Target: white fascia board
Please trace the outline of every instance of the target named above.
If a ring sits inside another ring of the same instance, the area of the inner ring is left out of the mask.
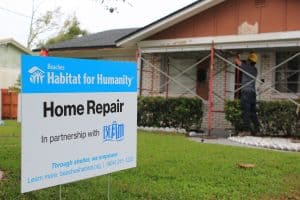
[[[4,39],[0,40],[0,45],[5,45],[10,44],[16,47],[22,51],[30,55],[31,55],[34,53],[27,48],[18,42],[16,41],[12,38],[7,38],[9,39]]]
[[[221,44],[215,44],[215,49],[225,50],[244,49],[257,49],[287,47],[300,47],[300,41],[283,41],[281,42],[265,42],[245,43],[241,43]],[[139,51],[143,53],[160,53],[175,52],[179,52],[200,51],[210,51],[211,47],[211,44],[204,44],[200,45],[187,46],[167,47],[143,47],[139,48]]]
[[[120,41],[115,45],[119,46],[126,45],[131,45],[154,34],[159,32],[173,25],[191,17],[204,11],[220,3],[226,1],[224,0],[205,0],[189,8],[182,11],[163,20],[158,22],[159,23],[155,23],[147,28],[132,35]]]
[[[248,35],[239,35],[221,36],[211,37],[189,38],[177,39],[167,40],[163,40],[143,41],[138,44],[139,48],[145,50],[147,49],[149,52],[150,48],[156,52],[158,52],[160,48],[163,53],[167,48],[169,52],[178,49],[184,49],[205,50],[209,50],[213,41],[216,48],[221,49],[231,49],[252,48],[285,47],[300,46],[300,31],[292,31],[290,32],[281,32],[267,33]]]
[[[139,51],[142,53],[161,53],[176,52],[180,52],[197,51],[209,51],[211,47],[211,45],[202,45],[200,46],[190,46],[172,47],[151,47],[147,48],[143,47],[144,48],[139,48]]]

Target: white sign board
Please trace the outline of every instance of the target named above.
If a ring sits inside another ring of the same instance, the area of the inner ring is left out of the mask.
[[[119,62],[87,60],[32,56],[22,56],[22,165],[21,188],[22,193],[48,187],[84,179],[134,167],[136,166],[137,133],[137,75],[136,63],[130,62]]]

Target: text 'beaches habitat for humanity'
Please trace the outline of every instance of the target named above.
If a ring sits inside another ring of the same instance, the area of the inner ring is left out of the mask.
[[[137,70],[136,63],[132,62],[102,61],[63,58],[31,56],[22,56],[22,167],[21,188],[22,192],[26,192],[88,178],[134,167],[136,166],[137,102]]]
[[[128,77],[127,75],[117,76],[106,76],[102,74],[96,74],[96,76],[90,75],[86,74],[88,73],[79,74],[65,73],[61,72],[57,73],[53,72],[47,72],[46,74],[46,78],[47,84],[51,85],[52,84],[69,84],[76,85],[87,84],[108,85],[126,85],[130,88],[132,81],[133,77]],[[32,83],[43,83],[44,79],[45,72],[39,68],[35,66],[29,70],[32,74],[30,79]],[[48,69],[58,69],[63,71],[64,70],[64,66],[60,66],[58,67],[52,66],[49,64],[47,68]]]
[[[47,57],[48,62],[42,62],[35,58],[37,62],[27,67],[26,72],[22,70],[22,75],[29,84],[24,85],[22,92],[56,92],[89,92],[91,91],[98,92],[108,91],[112,92],[121,90],[122,88],[123,92],[136,90],[137,84],[136,71],[128,71],[131,67],[133,63],[131,62],[123,62],[101,61],[86,60],[80,60],[86,64],[83,66],[77,67],[76,59],[69,59],[67,63],[63,64],[61,63],[57,63],[59,58]]]

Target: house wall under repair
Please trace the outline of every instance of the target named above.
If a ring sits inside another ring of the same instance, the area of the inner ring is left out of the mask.
[[[155,29],[150,27],[140,31],[149,36],[137,42],[141,54],[140,61],[140,95],[153,96],[197,96],[202,99],[205,105],[204,110],[204,119],[201,128],[225,129],[231,126],[225,119],[224,104],[227,99],[239,98],[241,72],[233,63],[235,56],[240,53],[242,59],[246,59],[249,52],[254,51],[258,56],[258,77],[256,83],[258,100],[269,100],[288,99],[294,102],[300,92],[300,75],[299,71],[300,61],[300,25],[298,21],[300,14],[296,9],[300,9],[300,2],[293,0],[271,1],[273,0],[255,1],[222,0],[214,1],[207,0],[194,5],[181,12],[171,15],[153,25],[160,30],[153,34]],[[176,22],[171,19],[184,19]],[[210,91],[210,84],[213,85]],[[195,13],[189,15],[185,13]]]
[[[157,53],[143,54],[140,74],[141,80],[139,89],[140,95],[147,96],[162,96],[166,97],[187,96],[198,96],[204,100],[204,117],[201,128],[208,128],[208,94],[210,57],[209,52],[189,52],[167,53]],[[275,100],[291,98],[298,98],[297,93],[299,94],[300,90],[300,75],[299,71],[300,61],[300,56],[297,56],[300,49],[270,49],[260,49],[256,50],[259,60],[257,64],[259,81],[256,82],[257,90],[257,99],[262,100]],[[237,69],[215,56],[214,66],[213,93],[212,126],[215,129],[225,129],[231,127],[230,123],[225,120],[224,106],[225,100],[237,98],[239,83],[237,76]],[[234,56],[219,52],[221,56],[229,62],[233,62]],[[245,59],[249,50],[241,50],[241,57]],[[286,63],[276,68],[282,61]],[[281,92],[281,93],[274,91],[272,87]],[[201,72],[206,73],[201,75]],[[289,62],[287,59],[291,59]],[[202,87],[203,91],[200,91]]]

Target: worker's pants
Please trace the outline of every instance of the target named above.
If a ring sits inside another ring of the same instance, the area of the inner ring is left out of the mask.
[[[241,94],[241,106],[242,110],[243,126],[243,131],[250,131],[254,133],[260,132],[259,131],[259,123],[256,112],[256,96],[255,92],[251,91],[242,91]],[[253,128],[251,128],[251,121],[253,124]]]

